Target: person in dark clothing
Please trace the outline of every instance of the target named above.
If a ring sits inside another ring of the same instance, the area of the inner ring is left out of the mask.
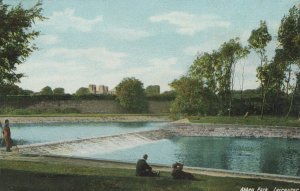
[[[149,165],[148,164],[146,161],[148,157],[148,155],[146,154],[142,156],[144,157],[143,158],[138,160],[136,166],[136,176],[145,176],[152,177],[159,176],[160,172],[158,171],[159,172],[152,171],[152,167]]]
[[[183,179],[190,180],[194,179],[194,176],[190,173],[184,172],[183,169],[183,164],[177,162],[173,164],[172,167],[172,172],[171,174],[174,179]]]
[[[4,129],[3,127],[2,133],[4,141],[6,146],[6,150],[7,152],[11,152],[11,148],[13,143],[11,138],[11,134],[9,125],[9,121],[7,118],[5,121]]]

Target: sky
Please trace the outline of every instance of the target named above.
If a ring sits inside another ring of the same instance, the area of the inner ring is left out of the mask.
[[[81,87],[86,87],[90,84],[105,85],[112,89],[120,83],[125,77],[134,77],[140,80],[146,87],[150,85],[157,85],[161,86],[161,92],[170,90],[169,84],[175,79],[186,74],[198,54],[218,49],[221,44],[233,38],[239,37],[244,46],[248,45],[247,41],[253,29],[258,28],[261,20],[265,20],[273,39],[267,48],[269,60],[274,56],[274,51],[278,44],[276,40],[277,32],[282,18],[292,6],[300,4],[300,0],[153,0],[42,0],[43,16],[47,17],[45,21],[35,23],[34,29],[40,31],[41,35],[33,42],[40,48],[32,53],[25,63],[18,66],[17,71],[26,75],[18,85],[24,89],[28,89],[37,92],[47,85],[52,88],[63,87],[66,93],[74,93]],[[238,62],[235,76],[234,89],[251,89],[259,87],[256,77],[256,68],[259,64],[258,56],[252,52],[247,58]],[[4,0],[3,2],[10,5],[15,5],[21,2],[25,8],[31,7],[38,1],[34,0]]]

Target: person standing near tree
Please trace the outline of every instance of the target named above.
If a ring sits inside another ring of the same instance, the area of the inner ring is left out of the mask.
[[[9,121],[7,118],[5,121],[4,127],[2,131],[3,138],[6,146],[6,150],[7,152],[11,152],[12,142],[11,138],[11,134],[9,125]]]

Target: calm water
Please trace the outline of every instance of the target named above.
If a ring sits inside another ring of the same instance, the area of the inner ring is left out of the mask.
[[[276,138],[229,138],[207,137],[177,137],[169,140],[164,139],[153,143],[146,143],[142,145],[128,149],[124,149],[108,153],[98,153],[91,155],[83,155],[79,153],[74,156],[85,157],[89,157],[99,159],[109,159],[134,162],[146,152],[149,156],[149,163],[154,163],[170,165],[176,161],[181,162],[188,166],[224,169],[246,172],[258,172],[296,176],[300,176],[300,140]],[[13,138],[17,144],[40,143],[45,142],[71,140],[75,139],[102,136],[114,135],[124,133],[158,129],[164,127],[166,123],[50,123],[48,124],[13,124],[11,128]]]
[[[276,138],[228,138],[206,137],[178,137],[170,140],[162,140],[155,143],[142,145],[138,147],[104,154],[98,154],[89,156],[95,158],[120,160],[124,160],[134,162],[146,152],[149,156],[149,162],[154,163],[170,165],[176,161],[181,162],[188,166],[212,168],[223,169],[246,172],[255,172],[287,175],[300,176],[300,140],[292,140]]]
[[[134,132],[159,129],[163,127],[167,123],[150,122],[125,122],[121,123],[111,122],[96,122],[94,123],[56,123],[34,124],[12,124],[11,129],[12,137],[15,142],[20,145],[21,144],[40,143],[58,141],[62,141],[94,137],[114,135],[118,134]]]

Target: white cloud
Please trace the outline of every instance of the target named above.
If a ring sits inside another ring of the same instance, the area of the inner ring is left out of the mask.
[[[47,20],[43,21],[41,25],[45,25],[50,26],[62,31],[66,30],[70,28],[75,29],[82,32],[87,32],[91,31],[94,26],[99,23],[103,21],[103,17],[102,16],[98,16],[93,19],[88,20],[74,15],[75,11],[75,9],[66,8],[64,11],[60,12],[53,12],[53,14]]]
[[[164,14],[160,15],[152,16],[149,18],[151,22],[166,22],[177,27],[177,32],[180,34],[185,35],[189,35],[191,36],[200,31],[210,28],[218,27],[219,28],[226,28],[230,26],[230,23],[214,15],[199,15],[191,14],[183,12],[171,12]]]
[[[127,56],[127,54],[120,52],[114,52],[107,49],[103,47],[93,47],[95,48],[79,49],[75,49],[59,48],[51,49],[46,53],[47,57],[51,57],[53,58],[58,57],[63,58],[66,60],[78,60],[86,62],[84,63],[89,63],[95,66],[101,66],[101,68],[115,69],[121,66]]]
[[[60,42],[60,40],[57,36],[53,35],[42,35],[37,38],[37,42],[40,44],[52,45],[56,44]]]
[[[164,59],[160,58],[156,58],[148,60],[146,64],[142,66],[138,67],[130,67],[121,71],[118,71],[112,75],[116,77],[115,81],[119,82],[125,77],[135,77],[140,80],[144,83],[144,87],[147,87],[149,85],[160,85],[161,87],[161,91],[165,91],[170,89],[168,84],[181,75],[184,74],[185,71],[176,68],[176,64],[178,64],[178,59],[173,57]],[[111,75],[107,74],[107,75],[102,77],[108,81],[112,78]]]
[[[219,49],[222,43],[224,43],[221,41],[225,39],[220,40],[214,39],[215,40],[206,41],[197,45],[192,45],[187,47],[183,50],[185,54],[189,55],[190,56],[195,56],[200,53],[207,52],[211,53],[214,49],[215,50]]]
[[[30,59],[25,63],[19,66],[18,71],[26,74],[26,77],[21,79],[21,87],[25,89],[29,89],[37,92],[41,90],[43,87],[48,86],[53,87],[51,88],[61,87],[65,88],[65,92],[70,93],[75,92],[78,88],[83,86],[86,87],[88,83],[88,79],[89,71],[87,67],[75,61],[63,61],[63,62],[44,59],[39,60],[34,58],[34,60]]]
[[[133,41],[137,40],[151,36],[151,34],[149,32],[141,30],[128,28],[112,28],[105,31],[106,33],[114,38],[121,40]]]

